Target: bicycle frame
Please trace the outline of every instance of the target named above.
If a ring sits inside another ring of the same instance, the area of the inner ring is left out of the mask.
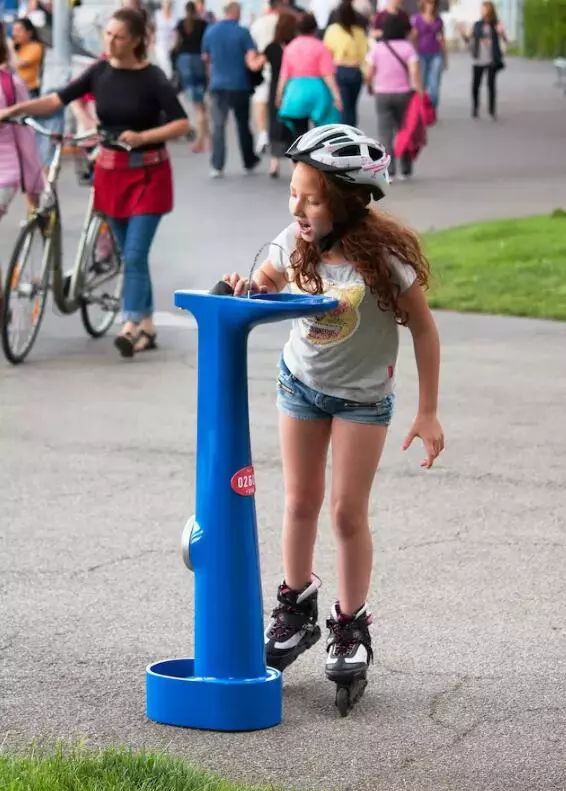
[[[47,265],[51,270],[51,284],[54,302],[61,313],[70,314],[79,309],[82,288],[81,275],[81,265],[85,248],[89,241],[89,233],[95,213],[93,208],[94,192],[90,190],[87,209],[82,227],[74,264],[69,282],[63,270],[62,219],[57,190],[57,184],[61,170],[63,146],[67,143],[75,145],[82,141],[95,138],[97,132],[93,130],[71,137],[49,131],[29,117],[19,122],[28,126],[38,133],[50,138],[55,144],[55,151],[48,170],[46,187],[41,197],[39,207],[33,212],[32,218],[40,218],[42,231],[49,247],[46,252],[48,258]],[[96,285],[101,286],[105,281],[101,279]],[[124,145],[125,150],[130,148]]]

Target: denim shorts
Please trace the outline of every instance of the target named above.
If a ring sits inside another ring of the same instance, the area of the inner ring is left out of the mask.
[[[351,401],[324,394],[304,384],[291,373],[282,358],[279,364],[280,371],[277,384],[277,405],[280,412],[292,418],[307,420],[338,418],[352,422],[365,424],[387,426],[391,423],[395,398],[394,394],[389,394],[379,401],[366,403]]]
[[[187,53],[180,53],[177,58],[176,67],[180,77],[183,89],[193,102],[199,104],[203,103],[207,86],[206,67],[199,54]]]

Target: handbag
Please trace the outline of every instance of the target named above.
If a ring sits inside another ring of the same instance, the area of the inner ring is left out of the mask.
[[[6,69],[0,68],[0,87],[6,99],[7,107],[12,106],[16,104],[17,100],[16,91],[12,73]],[[20,185],[22,192],[25,192],[24,177],[24,173],[21,153],[19,148],[17,135],[14,127],[11,127],[20,173]]]

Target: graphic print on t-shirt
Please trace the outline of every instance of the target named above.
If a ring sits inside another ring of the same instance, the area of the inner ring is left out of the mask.
[[[359,308],[365,295],[366,288],[363,282],[358,283],[341,285],[323,278],[324,294],[339,301],[338,307],[334,310],[324,314],[305,317],[300,320],[301,333],[306,340],[316,346],[331,347],[342,343],[350,338],[358,329],[360,322],[360,313]]]

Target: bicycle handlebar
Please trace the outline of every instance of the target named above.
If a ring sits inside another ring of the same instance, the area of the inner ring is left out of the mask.
[[[22,126],[27,126],[39,134],[57,142],[76,144],[85,140],[97,138],[112,145],[117,146],[126,151],[132,151],[132,146],[105,132],[96,128],[87,131],[76,135],[68,135],[50,130],[42,125],[30,116],[23,116],[23,117],[7,119],[2,123],[9,123]]]

